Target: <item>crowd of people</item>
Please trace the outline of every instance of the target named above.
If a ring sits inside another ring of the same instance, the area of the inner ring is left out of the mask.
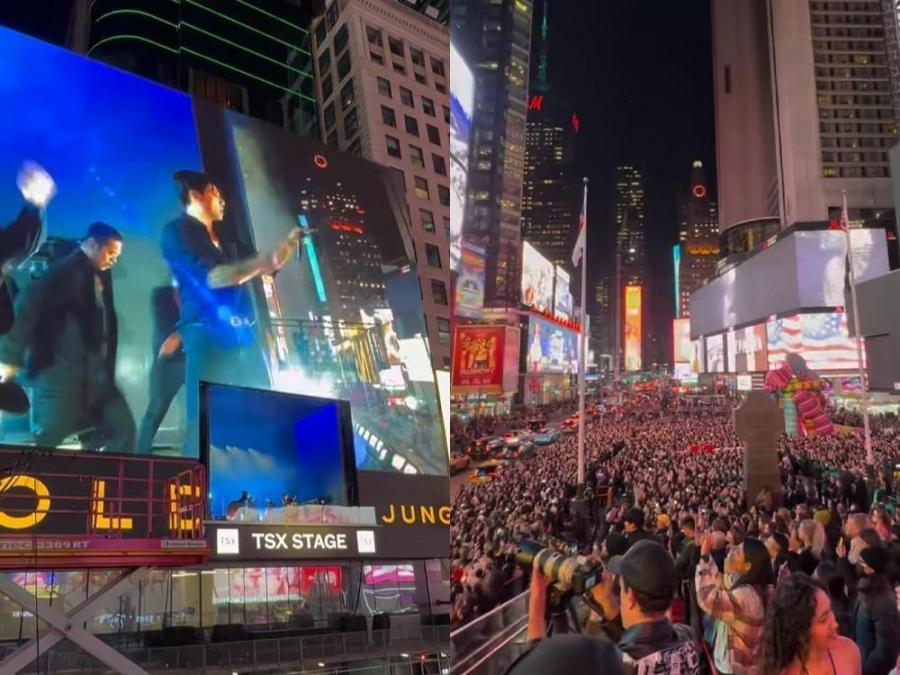
[[[900,592],[900,510],[892,507],[892,475],[880,468],[892,466],[900,453],[891,416],[880,418],[872,425],[877,472],[867,483],[863,444],[859,431],[823,437],[782,436],[778,449],[783,484],[745,499],[742,448],[731,421],[733,401],[720,397],[701,406],[676,399],[663,405],[653,396],[642,396],[590,422],[586,430],[588,516],[575,507],[577,436],[566,436],[528,460],[508,464],[489,482],[463,487],[453,498],[451,537],[454,591],[453,619],[459,626],[532,585],[530,637],[542,637],[546,607],[540,605],[547,579],[515,563],[518,544],[526,538],[568,554],[580,554],[603,565],[603,581],[593,589],[593,610],[586,612],[583,629],[603,633],[617,643],[625,659],[651,661],[664,669],[641,672],[681,672],[758,673],[767,672],[888,674],[900,656]],[[648,653],[647,625],[668,626],[660,638],[668,647]],[[687,626],[691,640],[672,627]]]

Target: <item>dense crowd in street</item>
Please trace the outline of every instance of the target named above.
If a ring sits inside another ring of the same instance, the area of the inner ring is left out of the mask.
[[[895,667],[900,650],[900,620],[896,588],[900,582],[900,509],[893,509],[891,477],[882,470],[900,455],[893,417],[874,418],[872,439],[877,469],[871,483],[866,483],[863,442],[859,431],[823,437],[781,437],[778,448],[784,498],[780,509],[771,490],[744,499],[742,447],[731,422],[732,401],[717,396],[713,405],[690,406],[645,395],[589,423],[586,429],[586,479],[590,516],[579,517],[572,505],[576,480],[577,435],[565,436],[530,459],[508,464],[489,482],[465,486],[453,497],[451,555],[454,565],[454,622],[462,625],[529,586],[543,590],[541,575],[522,569],[514,561],[519,542],[527,538],[568,553],[578,553],[605,563],[604,581],[594,589],[594,599],[603,609],[619,604],[610,579],[625,583],[608,568],[626,560],[637,541],[648,540],[663,548],[678,580],[668,616],[691,627],[699,662],[722,673],[803,672],[886,674]],[[628,655],[628,631],[622,631],[623,608],[620,617],[590,613],[586,624],[611,637]],[[831,412],[838,423],[855,424],[858,420],[851,413]],[[861,670],[841,667],[855,658],[862,662]],[[666,570],[652,569],[651,577],[666,578]],[[820,670],[815,659],[834,666]],[[831,608],[819,612],[822,597]]]

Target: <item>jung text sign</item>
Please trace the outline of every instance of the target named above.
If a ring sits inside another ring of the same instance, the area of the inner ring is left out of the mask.
[[[456,326],[452,370],[452,386],[456,391],[460,389],[485,393],[501,393],[503,382],[503,358],[505,338],[505,326]]]

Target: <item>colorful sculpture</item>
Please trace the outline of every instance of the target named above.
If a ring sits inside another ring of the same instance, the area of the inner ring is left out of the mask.
[[[834,426],[825,411],[823,391],[825,382],[815,373],[808,368],[803,357],[797,354],[790,354],[782,366],[767,373],[765,380],[766,387],[769,392],[781,397],[785,423],[785,431],[790,435],[796,435],[801,432],[811,435],[830,435],[834,433]]]

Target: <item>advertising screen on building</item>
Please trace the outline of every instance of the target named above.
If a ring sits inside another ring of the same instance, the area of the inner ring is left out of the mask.
[[[456,283],[456,316],[473,318],[480,316],[484,303],[485,261],[485,250],[462,240],[460,247],[460,258]]]
[[[726,363],[725,338],[724,334],[719,334],[706,337],[705,342],[706,364],[705,372],[712,373],[721,373],[726,372],[727,368]]]
[[[447,474],[447,459],[433,374],[425,381],[413,373],[430,372],[424,315],[407,309],[422,302],[418,281],[395,292],[387,287],[391,273],[414,265],[403,183],[397,173],[297,136],[7,30],[0,30],[0,64],[29,64],[28,68],[0,68],[0,89],[6,110],[0,130],[0,219],[26,232],[25,242],[2,258],[18,289],[16,314],[0,316],[0,362],[20,368],[20,380],[30,388],[31,416],[3,415],[0,427],[5,442],[198,456],[199,380],[347,400],[351,403],[358,469]],[[404,462],[385,462],[370,440],[373,436]],[[40,164],[56,184],[56,195],[46,203],[48,178],[28,162]],[[91,391],[71,389],[84,380]],[[394,308],[405,307],[402,322]],[[381,378],[389,370],[391,387]]]
[[[625,315],[624,319],[625,333],[625,370],[630,371],[639,371],[642,367],[642,290],[640,286],[626,285],[625,290]]]
[[[690,337],[690,320],[686,318],[673,320],[673,335],[674,363],[691,363],[694,355],[693,347]]]
[[[536,316],[530,316],[528,320],[528,334],[526,364],[529,373],[577,373],[578,361],[578,333]]]
[[[528,242],[523,242],[521,299],[523,304],[543,312],[552,311],[553,303],[554,265],[542,255]]]
[[[808,313],[773,319],[767,324],[768,354],[768,364],[770,369],[779,367],[791,353],[798,354],[804,358],[809,368],[816,371],[837,371],[856,370],[858,366],[856,343],[848,334],[847,313]]]
[[[570,275],[565,269],[556,264],[555,270],[554,314],[559,318],[566,319],[571,319],[573,314],[573,299],[570,290]]]
[[[450,170],[451,192],[450,217],[450,253],[451,269],[458,270],[462,251],[461,244],[465,207],[470,138],[474,99],[474,78],[471,71],[451,42],[450,51],[450,67],[452,73],[450,95],[451,112],[450,121],[450,145],[451,155]]]
[[[741,328],[729,333],[727,342],[728,362],[730,370],[737,373],[762,372],[768,370],[766,324],[758,324]]]
[[[504,365],[504,353],[506,330],[505,326],[478,326],[456,325],[455,335],[451,383],[454,392],[475,391],[485,393],[498,393],[502,392]]]
[[[693,373],[698,374],[704,371],[704,366],[705,362],[703,348],[703,339],[691,340],[692,349],[691,368]]]

